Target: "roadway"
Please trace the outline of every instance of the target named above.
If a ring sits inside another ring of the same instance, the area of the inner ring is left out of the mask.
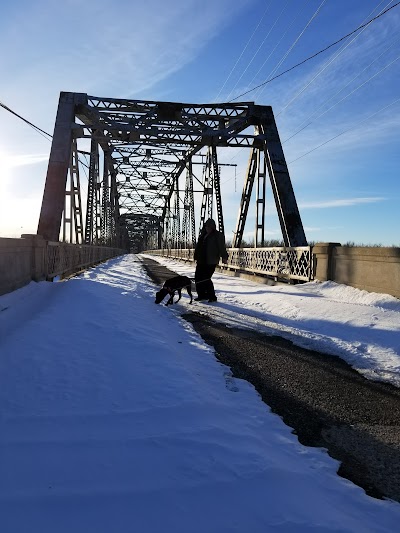
[[[307,446],[315,446],[327,449],[328,453],[339,461],[338,474],[361,486],[369,495],[380,498],[386,497],[400,502],[400,389],[388,384],[367,380],[339,358],[300,348],[277,336],[268,336],[255,330],[251,331],[226,326],[213,320],[207,313],[207,304],[200,303],[193,306],[193,311],[182,315],[215,351],[217,358],[231,369],[234,376],[252,383],[265,403],[291,427],[301,443]],[[143,267],[158,286],[176,273],[148,258],[142,258]]]

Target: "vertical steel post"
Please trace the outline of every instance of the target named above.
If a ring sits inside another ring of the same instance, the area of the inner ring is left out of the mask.
[[[248,210],[252,193],[255,175],[257,169],[258,157],[258,150],[253,147],[250,153],[247,169],[241,200],[236,228],[234,233],[233,246],[234,248],[238,248],[241,246],[245,225]]]
[[[110,220],[110,224],[111,246],[118,246],[119,236],[119,220],[120,216],[119,205],[119,195],[117,187],[116,172],[114,168],[110,168],[110,176],[111,180],[110,187],[110,209],[111,215]]]
[[[174,198],[172,220],[172,247],[176,249],[180,247],[180,220],[179,197],[179,178],[177,175],[174,181],[174,192],[173,196]]]
[[[185,190],[184,197],[184,204],[182,222],[182,235],[183,241],[182,245],[184,249],[189,247],[190,223],[190,202],[189,198],[190,192],[191,168],[192,164],[190,159],[186,166],[187,171],[186,172]]]
[[[91,143],[88,186],[87,201],[85,235],[85,244],[97,244],[97,198],[98,194],[97,190],[98,176],[98,171],[99,167],[98,162],[99,155],[98,148],[98,144],[96,140],[92,138]]]
[[[263,151],[257,149],[257,178],[256,201],[256,216],[255,239],[255,248],[264,246],[265,236],[265,212],[266,190],[266,166],[265,155]]]
[[[47,240],[58,241],[59,237],[63,211],[65,203],[65,193],[68,169],[70,164],[70,159],[72,139],[72,126],[74,122],[75,114],[75,104],[83,102],[83,95],[63,92],[60,96],[53,137],[44,191],[37,233],[42,236]]]
[[[206,162],[203,174],[204,174],[203,193],[202,202],[200,212],[199,234],[202,229],[207,218],[212,218],[213,210],[213,184],[212,165],[212,161],[211,148],[210,146],[207,153]]]
[[[220,187],[220,179],[218,162],[217,157],[217,150],[215,146],[211,146],[211,153],[213,176],[213,184],[215,193],[218,224],[218,228],[221,233],[225,234],[224,227],[223,215],[221,194]]]
[[[193,182],[193,172],[192,157],[187,162],[187,171],[185,189],[183,223],[183,232],[184,248],[194,248],[196,244],[195,225],[194,199]]]
[[[73,140],[71,163],[71,193],[74,228],[75,230],[75,244],[83,244],[83,218],[82,211],[81,192],[80,185],[79,162],[77,144],[76,140]]]
[[[285,246],[297,247],[298,246],[306,246],[307,242],[295,196],[289,174],[283,151],[273,113],[271,107],[267,107],[265,114],[260,121],[261,132],[265,138],[264,143],[264,152],[276,206],[280,223]]]
[[[102,203],[101,206],[101,241],[102,245],[109,245],[109,207],[110,203],[109,200],[110,196],[109,189],[109,183],[108,160],[107,153],[104,151],[103,164]]]

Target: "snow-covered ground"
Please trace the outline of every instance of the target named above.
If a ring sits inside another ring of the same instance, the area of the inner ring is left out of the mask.
[[[345,360],[356,370],[363,374],[366,378],[388,382],[400,387],[400,300],[389,295],[372,293],[332,282],[315,282],[298,285],[286,285],[268,286],[216,273],[212,276],[219,303],[196,308],[205,312],[214,319],[232,326],[248,327],[286,338],[299,346],[338,356]],[[194,278],[194,266],[178,261],[173,261],[160,257],[148,256],[178,273]]]
[[[251,385],[234,377],[179,314],[195,308],[233,325],[255,327],[285,336],[304,346],[338,354],[367,375],[400,384],[399,351],[400,302],[385,295],[374,295],[329,283],[271,287],[217,274],[213,277],[219,298],[216,304],[195,303],[190,306],[186,294],[177,306],[154,305],[155,286],[145,275],[139,257],[126,256],[113,260],[65,283],[33,283],[0,299],[0,533],[120,533],[131,532],[200,533],[329,532],[393,532],[399,530],[400,506],[397,502],[374,500],[358,487],[336,475],[338,465],[324,450],[304,447],[277,415],[272,414]],[[193,268],[182,263],[161,260],[173,270],[193,276]]]

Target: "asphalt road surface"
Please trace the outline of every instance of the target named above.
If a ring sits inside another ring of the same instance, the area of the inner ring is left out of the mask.
[[[244,379],[253,384],[265,403],[291,427],[303,445],[325,448],[332,457],[340,461],[338,474],[361,486],[369,495],[379,498],[389,498],[400,502],[400,389],[390,385],[365,379],[340,358],[300,348],[281,338],[258,332],[229,327],[212,320],[208,315],[207,308],[211,304],[193,302],[193,311],[182,315],[215,351],[217,359],[231,368],[233,376]],[[146,271],[156,284],[155,291],[169,278],[178,275],[155,261],[141,258]]]

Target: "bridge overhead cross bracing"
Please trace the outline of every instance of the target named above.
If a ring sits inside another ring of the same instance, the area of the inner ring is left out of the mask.
[[[66,185],[71,166],[71,155],[75,145],[74,170],[76,175],[76,159],[88,158],[89,182],[86,204],[86,230],[84,239],[87,244],[107,244],[113,239],[125,239],[148,246],[150,237],[152,245],[163,246],[168,238],[168,230],[178,240],[182,237],[180,224],[176,220],[180,212],[193,213],[188,203],[193,203],[193,184],[191,192],[184,188],[194,180],[186,177],[202,150],[209,150],[210,172],[212,188],[203,186],[203,203],[209,205],[208,214],[213,210],[212,197],[215,196],[216,219],[223,230],[223,216],[218,174],[217,147],[240,147],[261,150],[267,154],[270,175],[282,228],[290,245],[304,245],[305,238],[280,143],[271,107],[258,106],[251,102],[212,104],[194,104],[94,97],[81,93],[61,93],[38,229],[38,233],[51,240],[58,240],[64,212],[64,224],[73,224],[72,217],[65,218],[65,190],[75,199],[78,195],[73,184],[79,181],[75,176],[69,189]],[[83,234],[82,228],[75,228],[71,235],[79,236]],[[253,180],[254,176],[247,176],[246,181]],[[250,198],[242,198],[242,202],[248,202]],[[195,227],[190,223],[185,223],[187,227]]]

